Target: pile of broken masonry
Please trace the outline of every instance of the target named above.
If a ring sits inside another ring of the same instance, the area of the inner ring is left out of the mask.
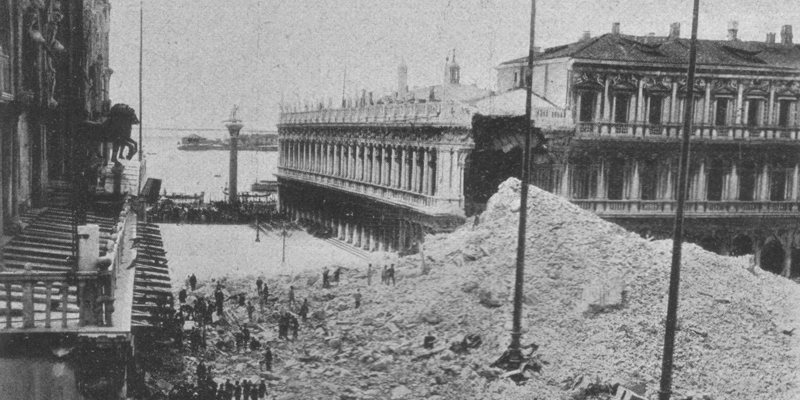
[[[645,389],[647,398],[655,398],[660,374],[672,241],[648,241],[550,194],[530,186],[523,319],[523,343],[537,343],[538,357],[544,364],[540,373],[525,372],[530,378],[523,387],[497,377],[503,372],[489,367],[505,350],[510,338],[520,183],[512,178],[501,185],[482,215],[449,234],[426,238],[424,272],[419,254],[389,261],[397,264],[397,286],[382,285],[376,268],[368,285],[366,266],[345,271],[340,284],[324,290],[316,274],[272,277],[266,281],[285,307],[286,291],[293,284],[299,299],[308,297],[313,316],[301,327],[299,341],[278,341],[276,322],[266,313],[248,325],[256,338],[270,344],[275,355],[273,373],[259,371],[260,353],[232,353],[213,346],[219,340],[231,340],[236,324],[248,322],[244,307],[227,306],[226,321],[210,333],[205,357],[219,379],[268,379],[272,399],[569,399],[593,382],[616,383]],[[800,302],[800,288],[793,282],[752,267],[750,257],[721,257],[686,243],[684,249],[673,389],[677,396],[704,395],[714,399],[756,398],[799,399],[797,341],[791,330],[800,324],[800,313],[791,306]],[[255,298],[254,277],[234,277],[223,281],[228,293],[246,291]],[[483,344],[464,353],[454,353],[449,346],[469,334],[480,334]],[[438,339],[433,350],[422,348],[423,338],[430,333]],[[185,377],[191,377],[198,359],[188,354]],[[358,289],[363,296],[362,307],[355,310],[353,296]],[[211,296],[212,283],[198,289],[194,295]]]

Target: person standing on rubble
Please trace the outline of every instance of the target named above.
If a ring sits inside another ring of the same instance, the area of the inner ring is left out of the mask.
[[[387,284],[388,272],[388,267],[385,265],[384,264],[381,276],[381,283],[383,284]]]
[[[267,344],[264,354],[264,360],[263,364],[267,371],[272,371],[272,360],[273,356],[271,350],[271,348]]]
[[[296,316],[290,314],[290,319],[293,337],[293,341],[297,341],[299,326],[299,322]]]
[[[392,286],[396,284],[395,275],[395,271],[394,264],[391,264],[391,265],[388,271],[387,281],[387,285],[389,284],[389,280],[390,278],[392,282]]]
[[[216,289],[214,295],[215,293],[216,309],[217,315],[221,317],[223,313],[224,293],[223,293],[220,285],[218,285]]]
[[[248,345],[250,341],[250,332],[246,325],[242,328],[243,342],[243,346],[246,353],[248,349]]]
[[[262,286],[264,283],[264,282],[260,276],[259,276],[257,280],[256,279],[257,293],[258,295],[262,295],[262,290],[263,292]]]
[[[265,284],[264,283],[262,295],[264,302],[265,307],[268,307],[269,295],[269,289],[267,285]]]
[[[267,393],[267,387],[264,379],[262,379],[258,387],[258,398],[261,399],[266,397]]]
[[[329,276],[329,271],[327,267],[325,267],[323,271],[323,277],[322,288],[325,289],[329,288],[330,287]]]
[[[201,359],[196,369],[197,378],[198,384],[205,381],[207,369],[205,364],[203,360]]]
[[[182,305],[183,304],[186,302],[187,297],[187,293],[185,288],[181,288],[181,289],[179,292],[179,301]]]
[[[194,291],[196,290],[197,280],[196,276],[193,273],[189,278],[189,282],[191,290]]]
[[[357,289],[357,292],[353,295],[355,302],[355,308],[357,309],[360,307],[362,296],[360,292],[360,289]]]
[[[253,314],[255,310],[255,306],[253,306],[251,301],[248,301],[246,310],[248,315],[249,320],[252,324],[253,320]]]
[[[337,283],[337,285],[340,281],[341,267],[339,266],[337,266],[334,272],[333,279],[333,281]]]
[[[367,278],[368,282],[368,286],[372,285],[371,284],[372,266],[372,265],[370,262],[368,265]]]
[[[233,392],[235,400],[241,400],[242,392],[242,388],[240,385],[238,379],[235,383],[234,392]]]
[[[296,304],[294,288],[293,286],[290,286],[290,289],[288,293],[288,303],[290,308],[295,306]]]
[[[299,311],[299,314],[302,318],[305,323],[307,321],[307,317],[309,310],[308,301],[306,297]]]

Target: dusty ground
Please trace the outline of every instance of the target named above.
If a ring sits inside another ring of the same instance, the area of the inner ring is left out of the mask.
[[[161,224],[160,227],[172,275],[174,288],[184,284],[186,277],[193,273],[201,280],[224,277],[273,276],[317,269],[332,265],[357,266],[365,263],[363,260],[328,243],[300,231],[291,232],[292,236],[286,239],[285,267],[281,262],[282,248],[282,238],[275,232],[261,233],[259,242],[255,242],[255,229],[246,225],[191,225]]]

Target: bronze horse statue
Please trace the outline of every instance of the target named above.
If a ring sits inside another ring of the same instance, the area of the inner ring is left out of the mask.
[[[113,147],[111,155],[111,161],[118,165],[118,158],[123,158],[123,149],[127,147],[128,151],[126,159],[130,160],[138,151],[138,145],[131,137],[132,126],[140,123],[137,117],[134,109],[125,104],[118,103],[111,107],[106,120],[102,122],[84,121],[80,124],[88,143],[111,143]]]

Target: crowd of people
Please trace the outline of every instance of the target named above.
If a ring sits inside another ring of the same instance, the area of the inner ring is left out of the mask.
[[[185,286],[178,292],[176,308],[172,306],[172,299],[168,299],[154,309],[158,314],[165,333],[173,338],[176,346],[185,350],[184,336],[188,337],[188,348],[200,361],[197,367],[195,380],[186,381],[174,386],[168,397],[172,400],[197,399],[220,400],[235,400],[264,399],[269,388],[263,380],[259,383],[242,379],[221,383],[216,379],[212,366],[207,366],[203,360],[209,339],[207,333],[224,317],[232,327],[233,342],[229,335],[221,335],[213,346],[225,352],[258,354],[263,351],[259,358],[260,369],[272,372],[273,354],[270,341],[263,343],[251,334],[247,324],[240,324],[235,318],[225,313],[226,307],[243,307],[250,322],[266,321],[275,323],[277,330],[277,340],[296,341],[302,322],[307,323],[311,306],[307,298],[303,298],[302,303],[298,301],[298,294],[294,286],[289,286],[288,290],[279,288],[271,289],[260,276],[254,282],[255,294],[248,291],[226,294],[224,283],[218,282],[211,296],[205,297],[195,292],[198,288],[198,278],[193,274],[186,277]],[[330,288],[332,283],[339,283],[342,278],[343,267],[334,267],[332,271],[326,266],[322,272],[322,289]],[[383,266],[381,273],[382,284],[395,284],[395,270],[393,264]],[[362,293],[358,290],[353,296],[356,309],[361,307]],[[194,321],[189,331],[184,331],[185,321]],[[368,280],[370,284],[373,269],[370,263],[368,270]],[[282,301],[275,293],[285,291],[285,297]],[[258,303],[260,312],[256,314],[256,308],[253,304],[254,300]]]
[[[163,199],[147,211],[150,222],[161,223],[193,224],[246,223],[255,221],[257,217],[262,222],[290,222],[289,217],[276,211],[276,203],[241,201],[236,204],[220,201],[203,204],[194,203],[188,204],[177,203],[169,199]]]

